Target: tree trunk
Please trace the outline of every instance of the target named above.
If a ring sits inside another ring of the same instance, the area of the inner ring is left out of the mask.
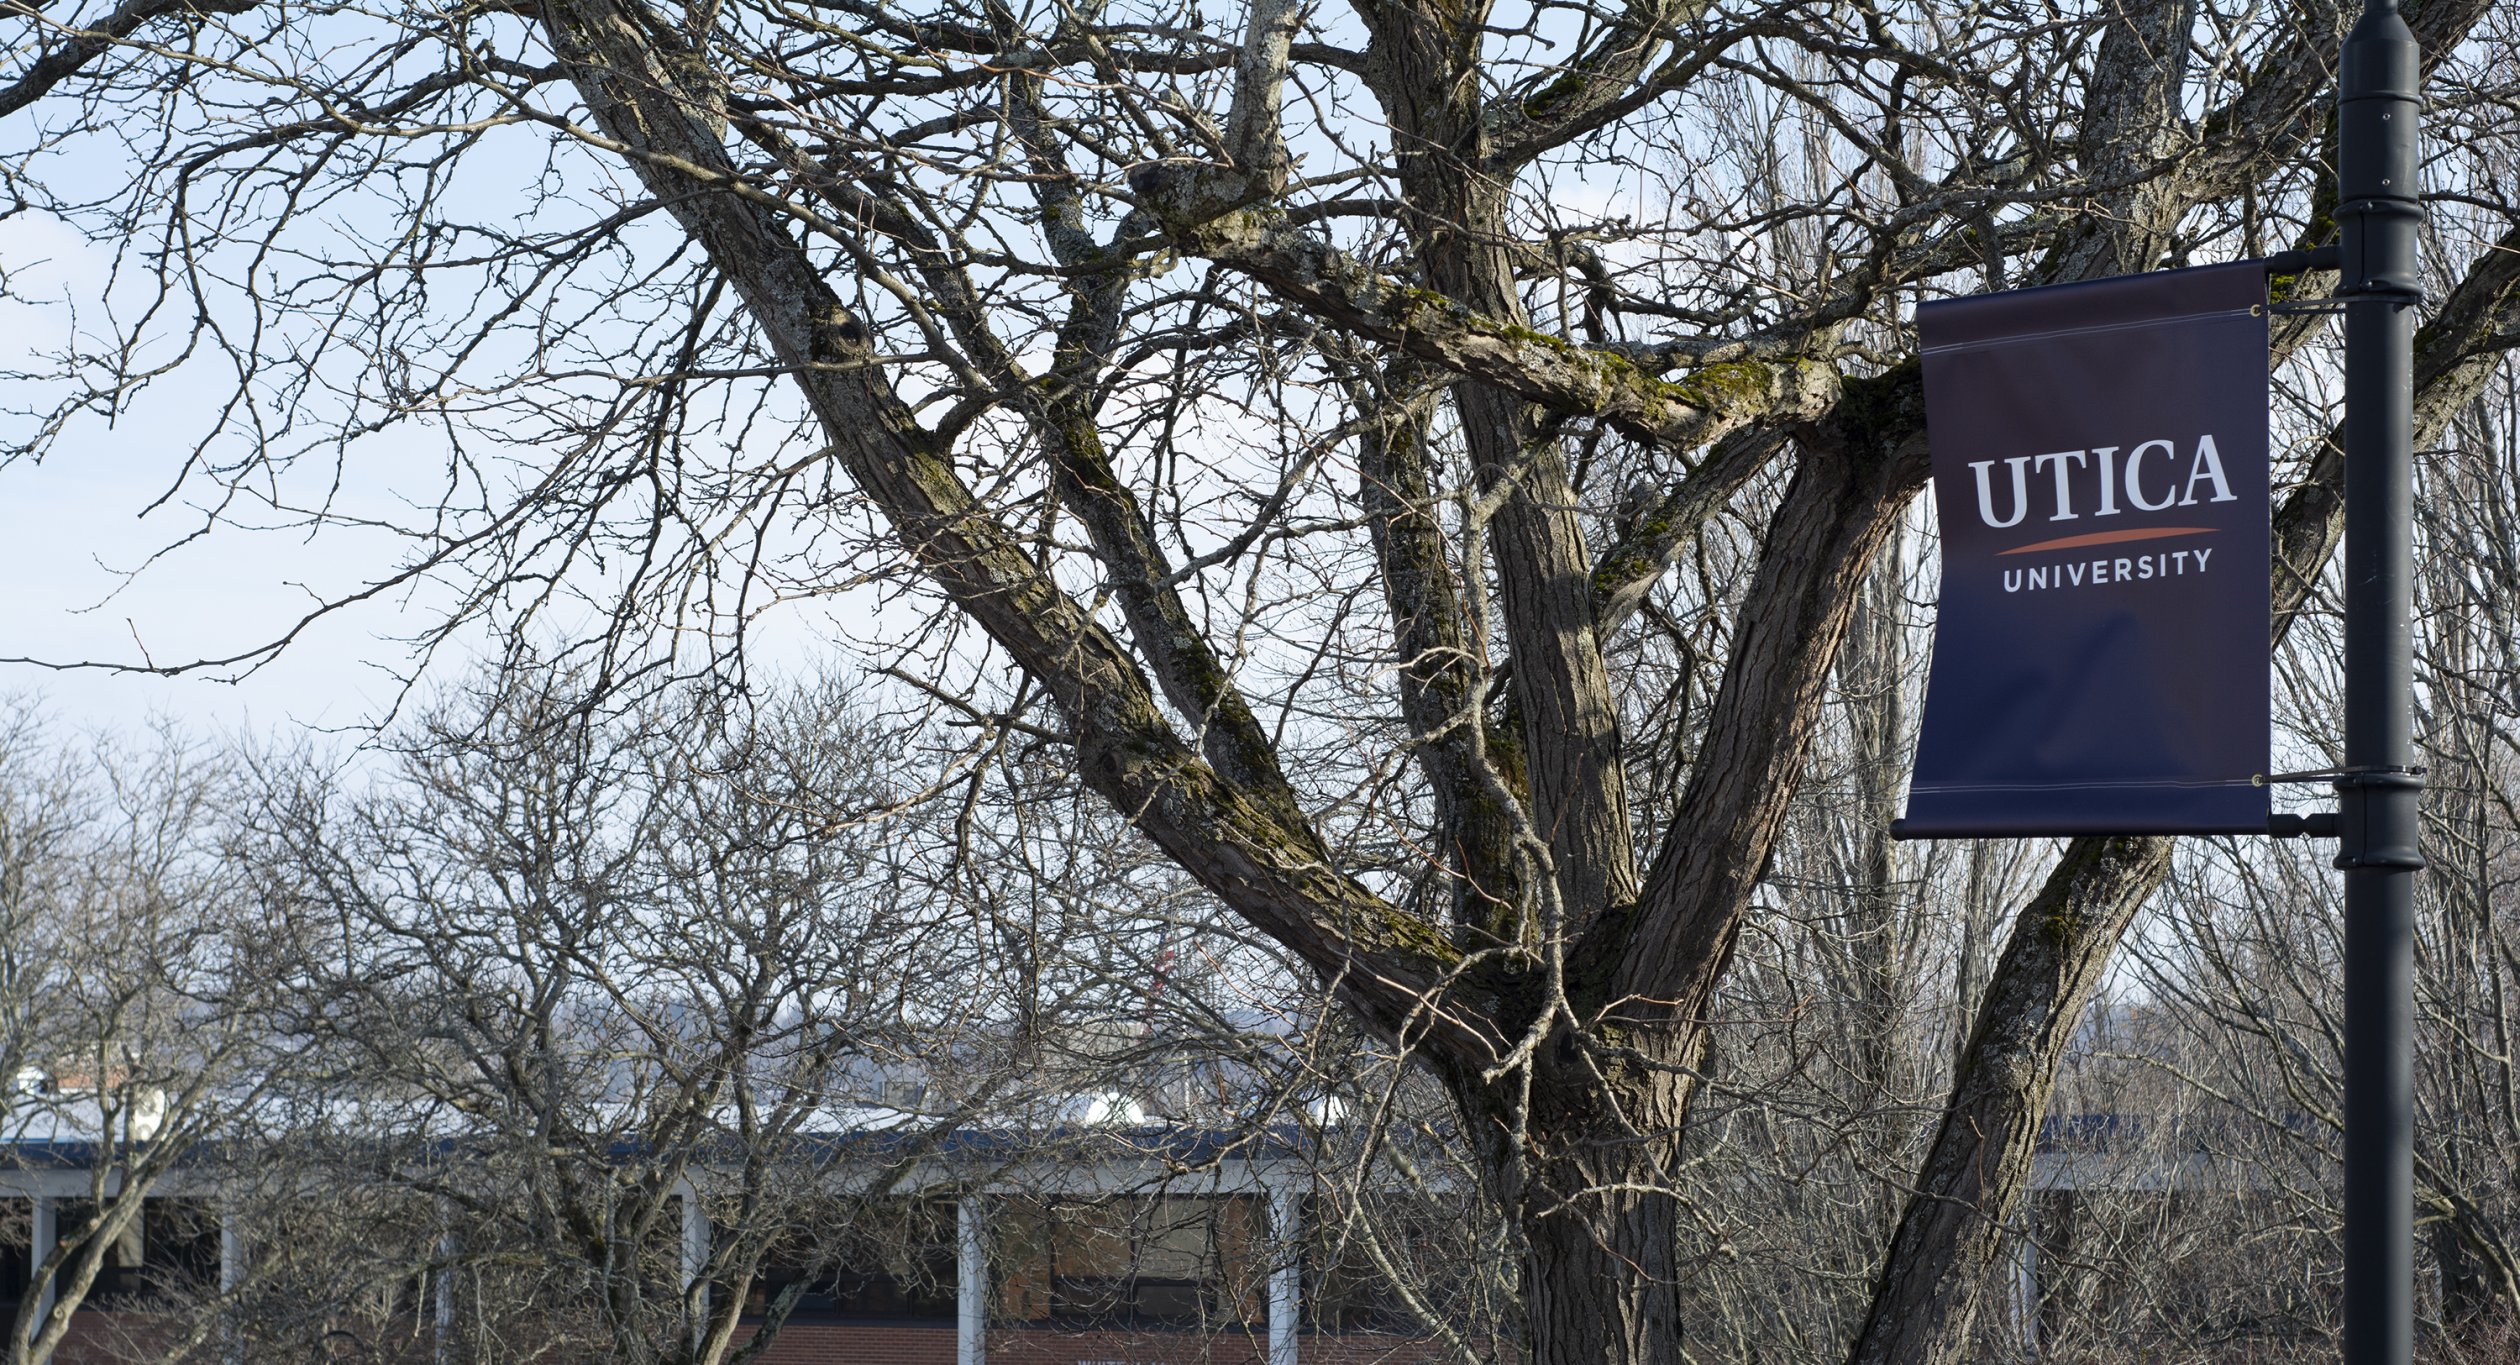
[[[1852,1365],[1947,1365],[1962,1358],[1983,1285],[2006,1245],[2007,1223],[2027,1186],[2036,1137],[2068,1041],[2121,933],[2169,868],[2172,841],[2166,838],[2085,838],[2074,841],[2040,895],[2023,912],[1989,987],[1936,1137],[1897,1230],[1866,1321],[1848,1357]]]
[[[1525,1310],[1534,1362],[1620,1362],[1625,1365],[1678,1365],[1681,1359],[1675,1258],[1678,1200],[1667,1190],[1630,1188],[1592,1196],[1579,1205],[1534,1210],[1526,1217]],[[1599,1160],[1582,1164],[1558,1163],[1552,1172],[1572,1184],[1588,1181],[1598,1187],[1622,1180],[1614,1161]],[[1604,1285],[1621,1285],[1622,1293],[1604,1294]]]
[[[1474,1078],[1452,1088],[1479,1139],[1475,1149],[1491,1193],[1516,1221],[1521,1251],[1525,1359],[1535,1365],[1678,1365],[1681,1360],[1677,1252],[1680,1205],[1675,1191],[1680,1128],[1694,1091],[1693,1033],[1676,1029],[1615,1034],[1616,1047],[1562,1028],[1535,1058],[1527,1093],[1509,1076],[1500,1082]]]

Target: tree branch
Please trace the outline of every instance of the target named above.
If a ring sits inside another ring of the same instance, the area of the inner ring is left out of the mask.
[[[769,213],[723,187],[734,177],[723,143],[678,85],[645,27],[612,0],[546,0],[543,23],[605,134],[631,148],[633,166],[736,287],[766,339],[787,364],[852,480],[878,505],[918,565],[1047,691],[1069,726],[1085,780],[1207,887],[1339,987],[1371,1025],[1390,1034],[1474,1053],[1485,1048],[1481,1024],[1445,1013],[1440,986],[1459,955],[1443,937],[1349,879],[1284,794],[1241,787],[1200,761],[1163,719],[1145,682],[1124,650],[978,506],[941,449],[872,365],[871,337]],[[685,181],[676,166],[696,167],[700,183]]]

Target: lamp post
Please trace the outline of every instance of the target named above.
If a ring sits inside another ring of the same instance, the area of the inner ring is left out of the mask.
[[[2418,801],[2422,781],[2412,736],[2412,349],[2421,209],[2416,194],[2419,69],[2417,45],[2394,0],[2368,0],[2343,49],[2338,110],[2340,284],[2345,316],[2345,753],[2338,787],[2340,852],[2335,863],[2345,874],[2344,1257],[2343,1359],[2346,1365],[2406,1365],[2412,1349],[2412,987],[2414,878],[2424,865],[2419,852]]]

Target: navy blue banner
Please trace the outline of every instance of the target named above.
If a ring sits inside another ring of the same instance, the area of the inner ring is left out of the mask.
[[[1941,594],[1928,693],[1902,837],[2264,832],[2269,811],[2270,625],[2267,325],[2264,266],[2246,262],[1928,303],[1917,311],[1942,554]]]

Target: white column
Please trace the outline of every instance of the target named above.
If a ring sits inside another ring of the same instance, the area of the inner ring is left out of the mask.
[[[218,1289],[223,1296],[232,1294],[242,1285],[244,1248],[242,1237],[233,1207],[222,1208],[219,1235]]]
[[[30,1282],[41,1273],[42,1263],[53,1254],[57,1239],[57,1203],[53,1197],[39,1195],[32,1199],[30,1250]],[[34,1321],[34,1330],[40,1333],[46,1325],[55,1302],[54,1279],[45,1279]]]
[[[455,1337],[455,1261],[460,1252],[460,1241],[451,1228],[441,1236],[438,1246],[438,1261],[433,1298],[433,1349],[435,1365],[457,1365],[457,1348]]]
[[[2040,1355],[2040,1308],[2038,1286],[2038,1245],[2032,1230],[2025,1230],[2018,1240],[2013,1260],[2012,1315],[2017,1339],[2027,1357],[2034,1359]]]
[[[707,1331],[710,1305],[708,1288],[703,1278],[712,1248],[711,1226],[694,1189],[686,1184],[680,1195],[682,1230],[680,1267],[682,1284],[691,1315],[691,1338],[696,1350]]]
[[[243,1364],[240,1311],[234,1300],[243,1283],[245,1250],[237,1206],[232,1202],[223,1202],[219,1208],[218,1285],[221,1301],[222,1357],[232,1365]]]
[[[1271,1239],[1274,1256],[1268,1287],[1268,1365],[1298,1365],[1298,1333],[1301,1304],[1301,1218],[1299,1189],[1291,1185],[1274,1185],[1269,1191]]]
[[[986,1334],[988,1278],[983,1219],[984,1213],[977,1196],[965,1195],[957,1203],[957,1365],[984,1365],[986,1357]]]

